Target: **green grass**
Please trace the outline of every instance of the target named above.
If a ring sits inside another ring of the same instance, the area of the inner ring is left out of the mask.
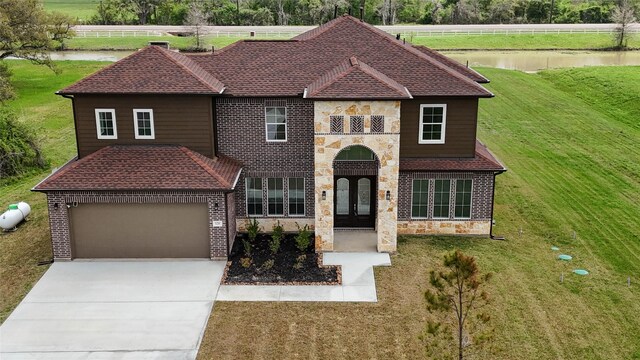
[[[26,61],[8,61],[14,74],[12,79],[17,91],[17,99],[12,101],[7,105],[20,115],[20,120],[37,129],[42,150],[52,167],[58,167],[74,156],[76,151],[71,104],[70,101],[54,94],[58,90],[102,67],[108,63],[86,62],[56,62],[61,73],[57,75],[48,68],[33,65]],[[24,200],[32,206],[30,220],[22,225],[16,233],[0,233],[0,319],[2,323],[13,309],[22,299],[48,267],[36,265],[40,261],[50,259],[52,255],[45,195],[38,193],[34,193],[29,190],[47,175],[51,170],[32,172],[15,181],[0,181],[0,205],[3,209],[9,204]]]
[[[67,48],[73,50],[134,50],[147,46],[149,41],[169,41],[172,48],[183,48],[190,47],[195,45],[195,40],[191,37],[165,36],[124,36],[126,37],[116,36],[114,32],[114,37],[76,37],[65,42]],[[205,37],[203,47],[209,48],[213,46],[218,49],[233,43],[241,39],[236,37],[228,37]]]
[[[448,49],[507,49],[522,50],[545,49],[601,49],[613,47],[613,39],[612,35],[606,34],[565,34],[507,35],[497,34],[495,35],[470,35],[426,36],[407,38],[417,45],[423,45],[441,50]],[[632,48],[640,48],[640,36],[633,36],[627,45]]]
[[[439,262],[443,253],[458,247],[478,258],[482,270],[496,273],[488,289],[494,300],[491,308],[497,333],[495,350],[487,359],[640,359],[640,206],[640,129],[638,125],[640,96],[636,85],[640,80],[640,67],[597,67],[547,71],[537,74],[485,68],[479,70],[493,81],[487,86],[497,97],[480,101],[479,135],[510,169],[497,180],[495,233],[506,236],[506,241],[460,238],[402,237],[391,268],[376,268],[379,302],[374,304],[278,303],[216,303],[201,347],[200,358],[235,358],[420,358],[423,349],[418,337],[429,315],[425,310],[422,295],[429,271]],[[104,63],[74,62],[58,63],[63,72],[57,77],[47,69],[13,60],[14,80],[20,97],[9,105],[21,113],[23,120],[41,129],[44,150],[53,166],[59,166],[75,153],[70,101],[56,96],[53,92],[104,65]],[[35,266],[37,261],[51,257],[45,198],[28,190],[47,174],[43,171],[1,186],[0,204],[28,200],[34,208],[32,218],[18,232],[0,236],[1,320],[5,318],[47,268]],[[552,244],[575,257],[571,263],[557,262]],[[574,267],[590,270],[590,276],[580,277],[569,273]],[[626,287],[627,276],[632,277],[632,287]],[[560,272],[565,273],[565,282],[559,283]]]
[[[613,45],[612,35],[603,34],[558,34],[520,35],[459,35],[407,37],[407,40],[417,45],[424,45],[438,50],[457,49],[506,49],[521,50],[544,49],[606,49]],[[121,33],[113,32],[111,37],[106,37],[106,33],[101,33],[105,37],[77,37],[66,42],[69,49],[78,50],[95,50],[99,49],[132,50],[140,48],[147,45],[149,41],[169,41],[172,47],[181,48],[194,45],[194,38],[171,36],[141,36],[137,37],[127,36],[115,36]],[[248,39],[248,37],[217,37],[207,36],[205,40],[206,47],[214,46],[218,48],[228,45],[241,39]],[[640,48],[640,35],[631,38],[628,44],[630,48]]]
[[[89,19],[95,12],[100,0],[43,0],[43,4],[46,11],[55,11],[67,14],[75,18],[85,21]]]

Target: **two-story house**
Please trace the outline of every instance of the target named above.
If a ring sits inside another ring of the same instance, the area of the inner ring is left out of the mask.
[[[476,138],[478,100],[494,96],[479,83],[489,82],[482,75],[428,48],[408,44],[351,16],[343,16],[289,40],[242,41],[206,54],[183,54],[156,46],[147,47],[58,92],[72,100],[78,156],[33,188],[47,194],[55,259],[90,258],[142,258],[149,257],[226,258],[238,231],[243,231],[248,218],[257,218],[267,231],[278,220],[288,232],[307,224],[315,230],[316,251],[333,251],[336,229],[369,228],[376,232],[378,252],[395,252],[398,234],[487,235],[491,233],[495,176],[506,169]]]

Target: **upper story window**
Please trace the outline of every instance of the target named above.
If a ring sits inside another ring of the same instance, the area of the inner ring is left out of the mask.
[[[422,144],[441,144],[445,143],[446,113],[446,104],[422,104],[420,107],[420,122],[418,143]]]
[[[265,107],[266,121],[266,140],[270,142],[283,142],[287,140],[286,112],[286,107]]]
[[[138,139],[154,139],[155,137],[154,128],[153,109],[133,109],[134,118],[135,138]]]
[[[96,124],[97,132],[97,139],[117,139],[117,133],[116,120],[115,109],[95,109]]]

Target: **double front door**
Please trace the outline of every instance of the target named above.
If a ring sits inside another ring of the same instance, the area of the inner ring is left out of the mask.
[[[373,228],[375,225],[376,203],[376,176],[334,176],[334,227],[366,227]]]

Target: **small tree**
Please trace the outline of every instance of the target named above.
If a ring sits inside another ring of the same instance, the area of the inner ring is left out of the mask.
[[[195,41],[195,45],[196,49],[203,49],[203,44],[204,26],[207,25],[207,18],[203,9],[199,5],[197,2],[193,2],[190,7],[187,13],[186,20],[187,25],[191,27]]]
[[[614,37],[617,49],[622,49],[627,47],[628,38],[630,37],[630,26],[636,21],[634,9],[633,5],[630,0],[621,0],[612,11],[612,19],[617,25],[614,31]]]
[[[444,313],[449,315],[445,321],[429,321],[425,330],[426,335],[423,339],[429,338],[431,346],[427,349],[435,351],[439,344],[447,347],[446,341],[455,337],[458,359],[463,359],[467,348],[474,346],[479,349],[483,345],[491,340],[492,332],[486,325],[490,319],[489,314],[478,311],[489,303],[488,294],[480,288],[492,277],[491,272],[481,276],[474,257],[464,255],[459,249],[455,252],[445,255],[443,264],[447,268],[447,272],[437,271],[430,271],[430,284],[432,288],[425,292],[425,298],[427,305],[427,310],[432,313]],[[444,337],[445,342],[437,342]]]
[[[284,236],[284,231],[283,226],[278,222],[280,221],[275,221],[277,222],[273,225],[272,230],[271,238],[269,241],[269,246],[270,250],[274,255],[278,252],[280,248],[281,242]]]

